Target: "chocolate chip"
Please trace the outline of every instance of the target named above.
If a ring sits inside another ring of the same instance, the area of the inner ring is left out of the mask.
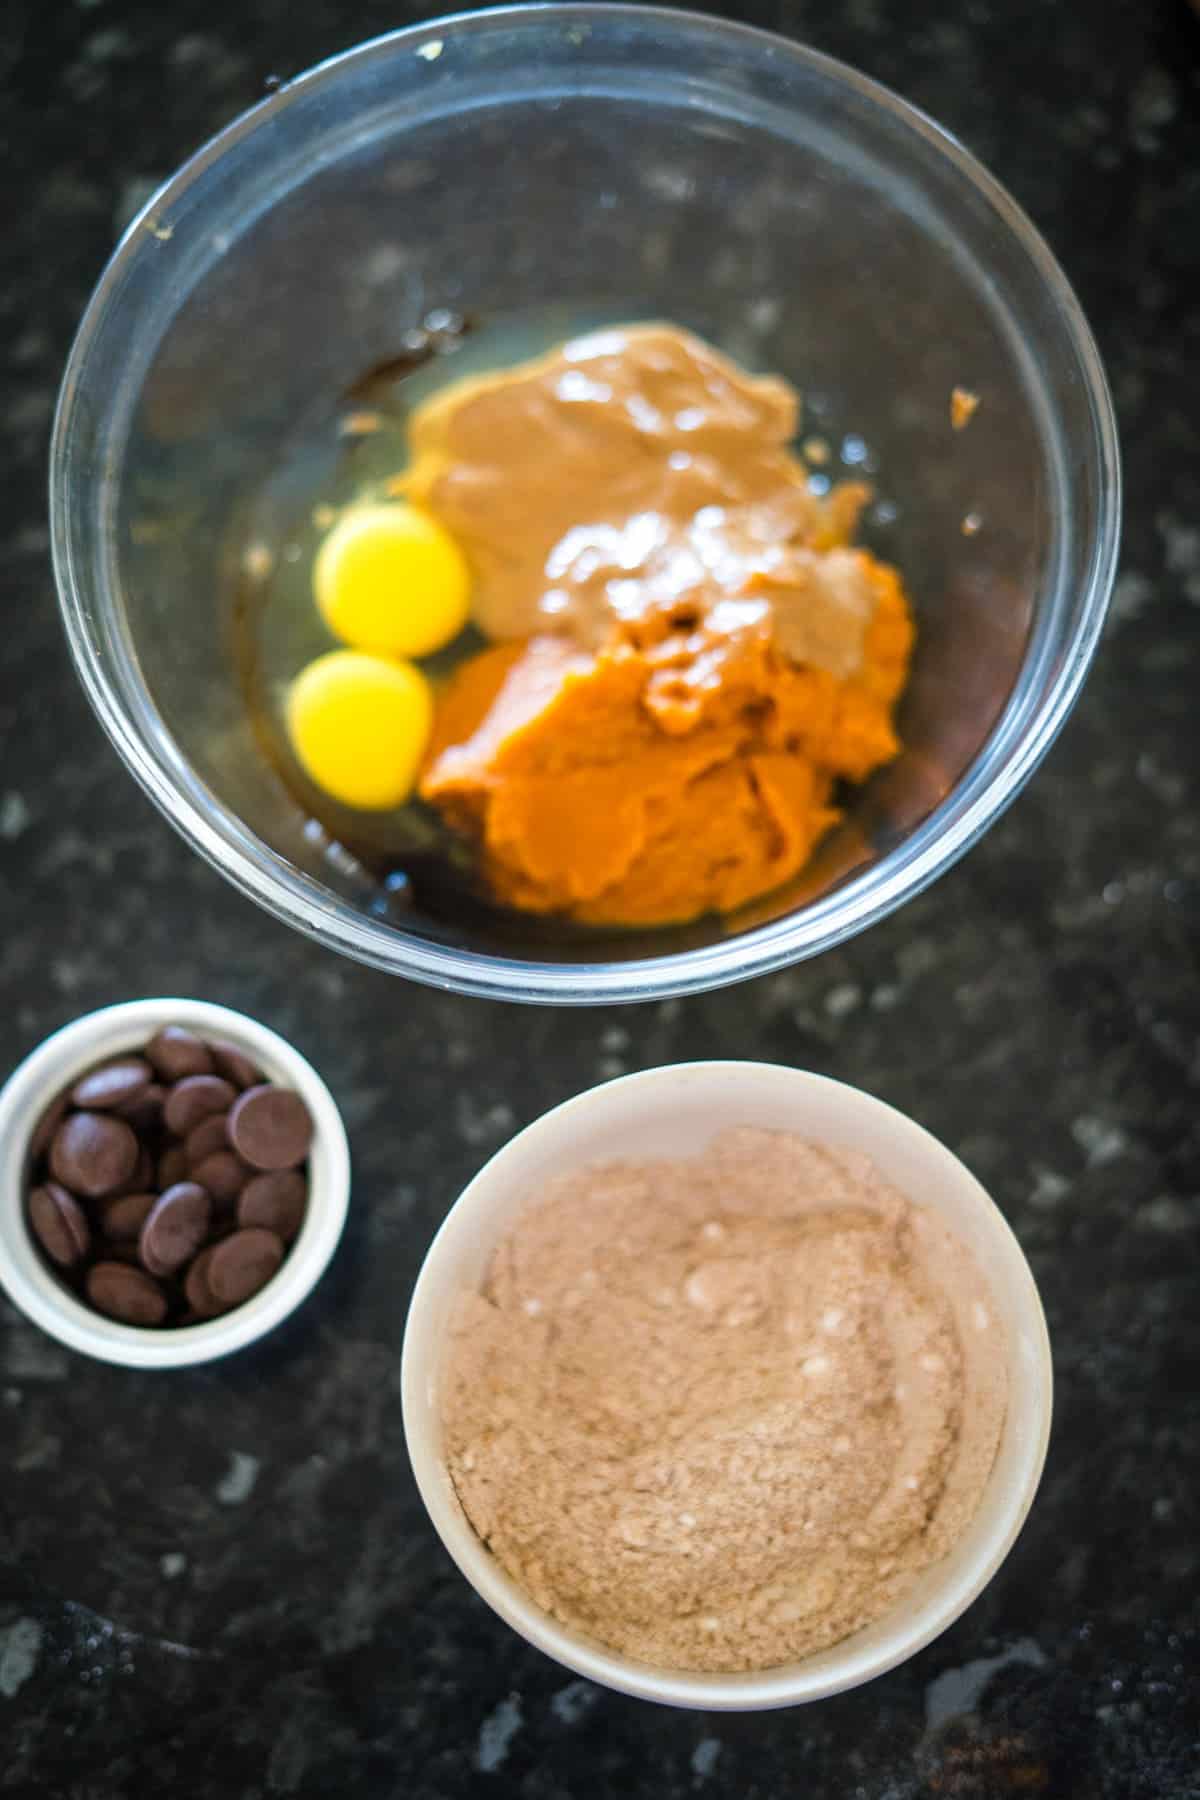
[[[296,1170],[261,1173],[247,1183],[239,1198],[237,1216],[240,1227],[261,1227],[273,1232],[286,1244],[291,1242],[299,1231],[306,1209],[308,1189],[305,1177]]]
[[[116,1109],[139,1134],[146,1134],[159,1128],[166,1091],[159,1083],[150,1083],[135,1100]]]
[[[66,1112],[68,1102],[66,1094],[57,1097],[42,1114],[31,1135],[29,1149],[30,1158],[35,1161],[46,1152],[55,1133]]]
[[[207,1272],[214,1253],[214,1248],[206,1248],[195,1257],[188,1268],[184,1283],[185,1298],[191,1310],[201,1318],[214,1317],[226,1309],[212,1294],[207,1282]]]
[[[163,1153],[158,1162],[157,1179],[160,1191],[186,1179],[189,1172],[189,1166],[183,1145],[172,1145]]]
[[[50,1148],[50,1166],[56,1180],[76,1194],[94,1198],[113,1193],[132,1175],[138,1159],[138,1140],[128,1123],[109,1114],[84,1111],[69,1115],[58,1128]]]
[[[104,1234],[114,1240],[137,1239],[147,1218],[157,1202],[158,1196],[153,1192],[132,1192],[104,1203],[100,1221]]]
[[[250,1059],[235,1045],[226,1040],[209,1039],[208,1042],[216,1072],[230,1081],[241,1090],[252,1087],[262,1082],[262,1074]]]
[[[164,1122],[169,1130],[177,1136],[185,1138],[206,1117],[229,1110],[237,1096],[232,1084],[220,1077],[209,1074],[195,1074],[179,1080],[169,1091],[163,1109]]]
[[[168,1276],[179,1270],[203,1244],[208,1231],[211,1215],[211,1201],[206,1189],[193,1182],[182,1182],[170,1188],[160,1196],[142,1226],[139,1238],[139,1254],[146,1269],[153,1275]]]
[[[93,1069],[78,1080],[71,1092],[72,1104],[81,1109],[126,1111],[127,1107],[137,1102],[151,1085],[153,1073],[149,1064],[141,1057],[126,1057]]]
[[[214,1249],[206,1270],[207,1285],[215,1300],[227,1308],[239,1305],[261,1289],[275,1275],[283,1260],[285,1247],[275,1234],[265,1229],[250,1228],[235,1232]]]
[[[184,1144],[184,1150],[189,1166],[193,1166],[214,1152],[228,1149],[226,1114],[218,1113],[205,1118],[189,1132]]]
[[[90,1249],[91,1235],[86,1217],[74,1197],[56,1183],[49,1182],[31,1192],[28,1203],[30,1225],[47,1255],[60,1267],[71,1267],[80,1262]]]
[[[146,1047],[145,1054],[163,1081],[173,1083],[189,1076],[212,1073],[213,1059],[207,1045],[196,1034],[182,1027],[168,1026],[161,1029]]]
[[[191,1178],[205,1188],[216,1202],[226,1204],[237,1198],[251,1175],[250,1169],[231,1151],[227,1149],[214,1152],[197,1163],[190,1170]]]
[[[114,1261],[103,1261],[94,1265],[87,1275],[85,1286],[88,1298],[97,1309],[122,1322],[142,1326],[155,1326],[161,1324],[166,1316],[168,1308],[166,1296],[156,1282],[142,1270]]]
[[[209,1320],[248,1299],[274,1277],[303,1223],[308,1195],[307,1176],[296,1168],[309,1152],[314,1126],[300,1096],[271,1085],[237,1044],[222,1039],[209,1044],[183,1027],[164,1027],[143,1051],[115,1057],[86,1071],[46,1108],[29,1138],[28,1229],[47,1257],[97,1310],[130,1324],[153,1327]]]
[[[298,1094],[265,1083],[240,1094],[230,1110],[228,1130],[231,1145],[245,1161],[262,1170],[282,1170],[296,1166],[304,1160],[312,1143],[313,1125],[307,1108]]]

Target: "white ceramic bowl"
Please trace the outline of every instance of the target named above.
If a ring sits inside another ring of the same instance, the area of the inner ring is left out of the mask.
[[[222,1006],[188,999],[162,998],[121,1003],[76,1019],[45,1040],[17,1067],[0,1093],[0,1285],[30,1319],[69,1347],[101,1360],[139,1368],[165,1368],[202,1363],[241,1348],[273,1329],[305,1299],[325,1269],[339,1240],[348,1206],[350,1174],[348,1146],[339,1111],[325,1083],[301,1054],[267,1026]],[[54,1097],[94,1064],[141,1046],[168,1023],[238,1044],[270,1080],[299,1092],[315,1121],[309,1162],[309,1200],[304,1223],[279,1273],[254,1297],[218,1319],[175,1329],[152,1329],[119,1323],[87,1308],[49,1270],[31,1238],[24,1212],[29,1136],[45,1108]]]
[[[815,1700],[861,1684],[913,1655],[955,1620],[995,1574],[1018,1534],[1038,1485],[1048,1442],[1052,1397],[1051,1356],[1039,1295],[1021,1249],[999,1210],[963,1164],[925,1130],[878,1099],[833,1080],[781,1066],[711,1061],[638,1073],[586,1092],[535,1121],[492,1158],[453,1206],[428,1252],[412,1299],[403,1350],[402,1395],[408,1448],[421,1494],[446,1549],[481,1596],[521,1635],[577,1674],[638,1697],[705,1710],[756,1710]],[[553,1620],[510,1578],[472,1530],[455,1495],[443,1458],[439,1400],[452,1309],[459,1292],[479,1287],[495,1244],[548,1178],[605,1159],[694,1155],[717,1130],[736,1124],[782,1130],[867,1152],[887,1179],[917,1203],[937,1213],[974,1254],[986,1274],[1005,1327],[1009,1351],[1009,1407],[997,1458],[976,1516],[951,1553],[926,1572],[894,1611],[840,1643],[801,1662],[751,1674],[711,1675],[646,1666],[605,1648]]]

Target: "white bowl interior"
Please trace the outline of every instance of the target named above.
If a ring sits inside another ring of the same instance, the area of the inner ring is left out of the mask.
[[[330,1260],[343,1228],[349,1196],[349,1151],[340,1115],[328,1088],[304,1057],[268,1027],[222,1005],[163,997],[119,1004],[76,1019],[39,1045],[14,1072],[0,1094],[0,1282],[16,1305],[39,1326],[71,1348],[101,1360],[141,1368],[164,1368],[207,1362],[246,1345],[275,1327],[308,1295]],[[87,1069],[110,1057],[139,1048],[168,1023],[239,1044],[270,1080],[298,1091],[309,1108],[315,1127],[309,1162],[309,1200],[304,1223],[280,1271],[259,1293],[223,1317],[198,1325],[162,1330],[128,1326],[89,1309],[55,1277],[37,1250],[27,1226],[24,1207],[30,1134],[47,1104]]]
[[[994,1575],[1020,1529],[1037,1487],[1048,1443],[1052,1388],[1050,1349],[1040,1301],[1024,1255],[1001,1213],[968,1170],[923,1128],[868,1094],[821,1076],[772,1065],[715,1062],[675,1066],[636,1074],[589,1091],[542,1117],[500,1151],[463,1192],[430,1248],[414,1294],[404,1343],[403,1402],[409,1451],[422,1496],[446,1548],[477,1591],[519,1634],[575,1672],[632,1695],[703,1709],[752,1710],[816,1699],[860,1684],[908,1657],[952,1623]],[[949,1556],[923,1573],[900,1607],[839,1644],[798,1664],[743,1675],[709,1675],[656,1669],[629,1660],[561,1626],[527,1597],[475,1535],[455,1495],[444,1463],[439,1402],[452,1310],[461,1291],[479,1287],[497,1241],[548,1179],[576,1167],[612,1159],[694,1155],[719,1129],[736,1124],[781,1130],[867,1152],[887,1179],[916,1203],[938,1214],[977,1257],[991,1286],[1009,1346],[1009,1407],[996,1461],[976,1517]]]

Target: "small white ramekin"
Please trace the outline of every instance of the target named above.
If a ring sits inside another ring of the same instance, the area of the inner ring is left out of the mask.
[[[775,1065],[709,1061],[655,1069],[594,1088],[541,1117],[499,1151],[467,1187],[445,1220],[426,1257],[412,1300],[403,1348],[402,1399],[408,1448],[421,1495],[450,1556],[487,1603],[528,1641],[582,1676],[637,1697],[706,1710],[758,1710],[814,1700],[857,1686],[904,1661],[950,1625],[994,1576],[1020,1530],[1037,1488],[1047,1449],[1052,1403],[1052,1370],[1048,1337],[1037,1289],[1021,1249],[1001,1213],[964,1165],[922,1127],[874,1097],[828,1078]],[[497,1241],[550,1177],[604,1160],[696,1154],[716,1132],[729,1125],[761,1126],[867,1152],[887,1179],[916,1203],[938,1214],[975,1255],[990,1284],[1010,1349],[1008,1411],[997,1458],[976,1516],[951,1553],[927,1571],[899,1605],[874,1624],[803,1662],[748,1674],[701,1674],[645,1666],[562,1626],[532,1601],[477,1538],[458,1501],[444,1461],[439,1401],[454,1303],[463,1290],[478,1289]]]
[[[0,1283],[14,1303],[37,1325],[69,1347],[103,1361],[146,1369],[200,1364],[242,1348],[272,1330],[306,1298],[326,1268],[341,1235],[349,1199],[350,1171],[348,1144],[339,1111],[325,1083],[302,1055],[275,1032],[247,1016],[219,1005],[187,999],[155,998],[117,1004],[73,1020],[43,1042],[18,1066],[0,1092]],[[271,1081],[298,1091],[314,1119],[314,1137],[309,1159],[309,1197],[305,1220],[278,1274],[256,1295],[220,1318],[189,1326],[159,1330],[122,1324],[86,1307],[50,1271],[33,1242],[25,1217],[29,1138],[46,1106],[87,1069],[109,1058],[141,1047],[162,1027],[173,1023],[238,1045]]]

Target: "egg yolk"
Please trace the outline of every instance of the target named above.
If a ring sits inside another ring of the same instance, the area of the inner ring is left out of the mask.
[[[408,503],[357,506],[348,510],[322,541],[313,566],[313,588],[318,609],[332,634],[358,649],[394,656],[421,657],[441,649],[463,629],[468,617],[470,578],[465,558],[452,537],[431,517]]]
[[[286,726],[295,754],[311,780],[332,798],[359,810],[387,810],[402,804],[413,790],[433,725],[433,703],[429,682],[413,665],[348,649],[325,654],[308,665],[292,682],[286,701]]]

